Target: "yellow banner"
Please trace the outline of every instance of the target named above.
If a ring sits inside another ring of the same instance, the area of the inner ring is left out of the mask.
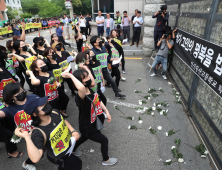
[[[61,68],[65,68],[69,66],[69,62],[68,64],[67,60],[64,61],[59,63],[59,64]]]
[[[58,68],[60,69],[54,69],[53,71],[54,77],[55,77],[59,80],[56,80],[60,83],[64,82],[63,81],[63,79],[61,75],[62,71],[62,68]]]
[[[31,64],[34,63],[32,62],[38,58],[35,56],[31,56],[33,57],[30,57],[26,59],[25,60],[25,64],[28,70],[31,71]]]
[[[29,23],[25,25],[25,30],[31,29],[34,28],[38,28],[42,27],[42,23]],[[6,34],[13,33],[11,26],[3,28],[0,29],[0,35],[5,35]]]

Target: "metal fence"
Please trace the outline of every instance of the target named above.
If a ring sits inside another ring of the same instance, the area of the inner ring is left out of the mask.
[[[168,68],[169,74],[177,88],[180,92],[183,99],[186,104],[189,111],[193,119],[197,125],[201,133],[208,145],[220,169],[222,169],[222,100],[210,88],[207,84],[206,84],[197,76],[174,54],[171,62]],[[170,14],[169,21],[169,25],[174,28],[176,27],[212,42],[219,45],[222,45],[222,0],[205,0],[201,1],[193,0],[166,0],[166,5],[168,6],[168,10],[167,10]]]

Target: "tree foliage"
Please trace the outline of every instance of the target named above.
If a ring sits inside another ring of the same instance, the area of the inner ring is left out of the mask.
[[[62,11],[62,7],[51,1],[45,0],[39,0],[37,4],[39,10],[38,14],[43,17],[49,17],[59,15]]]
[[[20,14],[20,18],[32,18],[32,14],[30,13],[22,13],[24,14]]]
[[[17,10],[10,8],[12,7],[7,6],[8,12],[7,10],[8,19],[14,19],[19,16],[19,14]]]
[[[37,5],[38,1],[36,0],[21,0],[22,10],[23,8],[23,13],[32,13],[30,14],[34,15],[38,14],[39,10]]]

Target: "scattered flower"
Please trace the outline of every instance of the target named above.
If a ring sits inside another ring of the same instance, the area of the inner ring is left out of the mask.
[[[154,107],[156,106],[155,102],[154,105],[153,103]]]
[[[162,105],[160,104],[156,105],[159,107]]]
[[[156,110],[156,107],[152,107],[152,110]]]
[[[165,135],[168,136],[168,132],[166,132]]]
[[[157,92],[156,91],[156,89],[154,88],[149,88],[148,94],[149,93]]]
[[[150,99],[150,95],[146,95],[145,97],[144,95],[144,98],[149,100]]]
[[[168,161],[167,159],[164,163],[164,165],[171,165],[172,164],[172,160],[170,158]]]
[[[178,130],[174,132],[172,128],[171,131],[170,129],[167,133],[166,131],[167,135],[165,136],[170,136],[174,134],[179,131],[181,130]]]
[[[152,117],[154,114],[154,112],[151,112]]]
[[[173,146],[172,145],[171,150],[177,147]]]
[[[203,158],[207,157],[205,155],[201,155],[202,159]]]
[[[162,130],[162,126],[158,126],[157,128],[158,130]]]
[[[206,150],[204,153],[205,155],[209,154],[209,151]]]
[[[156,131],[155,130],[151,128],[151,125],[149,129],[150,131],[150,133],[156,135],[158,139],[160,140],[160,139],[156,134]]]
[[[142,105],[142,101],[140,99],[139,101],[139,105]]]
[[[116,109],[125,115],[126,114],[122,112],[117,105],[114,105],[115,110]]]
[[[171,85],[171,82],[168,82],[168,85]]]
[[[164,91],[160,86],[159,91],[162,91],[160,92],[164,93]]]
[[[163,111],[160,111],[160,115],[163,115]]]
[[[128,126],[128,129],[131,129],[131,126]]]
[[[178,162],[183,163],[184,161],[184,159],[183,158],[179,158],[178,161]]]
[[[138,123],[141,124],[144,122],[141,120],[139,120]]]
[[[148,128],[151,129],[151,126]]]
[[[128,126],[129,131],[131,129],[132,129],[136,131],[138,128],[134,125],[130,126]]]
[[[135,90],[134,93],[142,93],[142,91]]]
[[[141,78],[139,78],[135,81],[135,85],[136,83],[141,81]]]

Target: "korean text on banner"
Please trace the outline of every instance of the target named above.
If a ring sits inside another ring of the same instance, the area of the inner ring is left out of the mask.
[[[108,53],[101,53],[103,54],[98,54],[96,55],[96,59],[99,60],[102,67],[102,68],[106,68],[107,66],[107,59]]]
[[[57,78],[57,82],[62,83],[63,81],[63,79],[61,75],[62,71],[62,68],[58,68],[60,69],[54,69],[53,72],[54,76]]]
[[[33,61],[37,59],[37,57],[35,56],[31,56],[33,57],[30,57],[26,59],[25,60],[25,64],[28,70],[31,71],[31,68],[30,68]]]

